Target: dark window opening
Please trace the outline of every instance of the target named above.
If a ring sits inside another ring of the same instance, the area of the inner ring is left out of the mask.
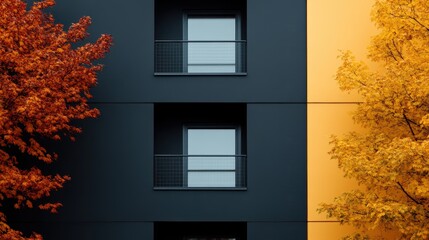
[[[244,222],[154,222],[154,232],[155,240],[247,240],[247,224]]]
[[[155,0],[155,74],[164,75],[177,75],[183,74],[187,75],[198,74],[245,74],[247,70],[246,67],[246,51],[247,47],[246,38],[246,0],[190,1],[180,0],[176,1],[162,0]]]
[[[161,189],[246,189],[246,183],[246,108],[246,104],[155,104],[155,145],[154,168],[154,188]]]

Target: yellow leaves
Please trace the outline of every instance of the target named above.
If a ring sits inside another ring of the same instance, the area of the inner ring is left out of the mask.
[[[364,234],[359,233],[355,233],[355,234],[342,238],[342,240],[368,240],[370,239],[369,236],[363,233]]]
[[[367,190],[366,192],[358,191],[353,191],[349,193],[345,193],[335,199],[333,204],[321,204],[320,212],[327,212],[328,216],[337,218],[340,222],[353,224],[356,227],[366,230],[372,230],[382,226],[389,229],[393,227],[396,228],[406,236],[409,236],[405,239],[426,239],[424,238],[415,238],[414,236],[425,232],[427,225],[420,225],[417,220],[426,219],[424,208],[411,205],[406,202],[402,202],[395,199],[395,195],[391,194]]]
[[[426,126],[424,127],[429,127],[429,114],[425,114],[427,115],[422,116],[419,123],[422,125]]]
[[[404,239],[429,239],[429,233],[429,64],[429,0],[376,0],[372,14],[372,19],[380,29],[379,34],[374,37],[369,48],[369,58],[385,67],[377,72],[370,72],[365,63],[357,61],[349,51],[341,54],[342,64],[338,69],[336,78],[343,91],[356,91],[361,95],[363,100],[354,114],[354,121],[369,129],[367,134],[350,133],[342,137],[334,137],[332,141],[331,158],[338,161],[338,165],[347,177],[355,178],[364,187],[366,191],[351,191],[336,198],[332,204],[322,204],[320,211],[345,223],[349,223],[365,230],[381,227],[398,230]]]
[[[346,91],[363,89],[363,87],[367,85],[366,81],[368,81],[368,68],[365,63],[361,62],[357,62],[355,58],[350,51],[345,51],[339,56],[342,61],[342,65],[338,68],[336,78],[340,86],[340,89]]]

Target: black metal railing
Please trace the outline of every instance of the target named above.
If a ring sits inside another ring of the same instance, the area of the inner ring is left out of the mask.
[[[182,74],[244,74],[247,72],[246,61],[246,40],[226,41],[210,41],[170,40],[155,40],[155,74],[165,75]]]
[[[158,154],[154,156],[154,187],[160,189],[199,189],[214,188],[229,189],[246,188],[246,167],[247,169],[246,155],[187,155],[165,154]]]

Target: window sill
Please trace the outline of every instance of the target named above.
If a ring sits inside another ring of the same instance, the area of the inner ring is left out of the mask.
[[[153,187],[153,190],[160,191],[247,191],[247,187]]]
[[[164,73],[156,72],[155,71],[154,76],[247,76],[247,73],[179,73],[181,72],[173,73]]]

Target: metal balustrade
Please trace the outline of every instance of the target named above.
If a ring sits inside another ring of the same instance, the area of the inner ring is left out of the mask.
[[[241,189],[246,188],[246,155],[180,155],[158,154],[154,156],[154,188],[159,189],[211,189],[215,188],[226,189]]]
[[[245,74],[247,70],[246,63],[246,40],[228,41],[211,41],[167,40],[155,40],[155,75],[172,75],[213,74]]]

